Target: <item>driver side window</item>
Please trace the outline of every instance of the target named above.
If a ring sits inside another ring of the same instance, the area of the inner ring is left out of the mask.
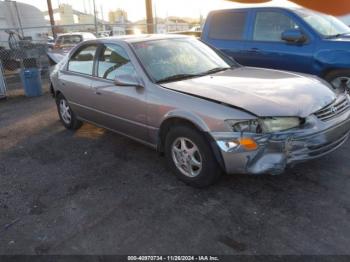
[[[253,40],[258,41],[282,41],[281,36],[283,32],[289,29],[299,29],[298,25],[290,18],[284,14],[278,12],[270,11],[257,12],[256,16],[254,28]]]
[[[113,44],[105,44],[103,47],[98,59],[97,73],[98,77],[110,80],[114,80],[116,78],[121,75],[132,75],[136,74],[135,70],[127,54],[123,48],[117,45]]]

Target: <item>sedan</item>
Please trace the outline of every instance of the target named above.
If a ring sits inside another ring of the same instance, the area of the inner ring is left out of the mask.
[[[51,74],[52,88],[61,122],[67,129],[77,129],[86,121],[136,140],[155,149],[164,154],[169,165],[179,179],[192,186],[205,187],[216,182],[222,173],[235,174],[241,173],[258,175],[265,174],[282,174],[287,166],[326,155],[341,146],[348,138],[350,130],[350,97],[344,90],[335,90],[327,83],[319,78],[305,74],[242,66],[218,51],[192,37],[175,35],[137,35],[93,40],[84,42],[75,47],[55,68]]]

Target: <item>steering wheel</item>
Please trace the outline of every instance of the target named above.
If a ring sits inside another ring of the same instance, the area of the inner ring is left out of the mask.
[[[106,79],[109,74],[121,66],[123,65],[120,64],[116,64],[112,66],[107,69],[103,75],[103,78]]]

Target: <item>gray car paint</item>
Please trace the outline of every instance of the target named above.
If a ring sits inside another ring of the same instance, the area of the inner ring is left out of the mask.
[[[290,72],[258,68],[241,67],[233,70],[228,70],[214,75],[210,75],[192,79],[163,84],[167,88],[205,97],[209,97],[215,100],[243,108],[260,116],[293,116],[306,117],[324,107],[334,100],[336,96],[332,90],[328,88],[324,88],[324,84],[315,78],[311,78]]]
[[[202,77],[158,85],[150,79],[132,50],[130,43],[141,41],[147,41],[185,37],[179,36],[146,35],[144,36],[100,39],[82,43],[73,49],[65,60],[55,67],[51,75],[52,84],[55,91],[63,93],[73,110],[80,119],[91,122],[132,138],[155,148],[159,148],[161,143],[159,135],[162,125],[170,119],[179,118],[190,122],[200,130],[208,134],[216,143],[214,150],[219,150],[223,168],[229,173],[252,173],[257,174],[265,172],[280,173],[290,161],[284,147],[287,142],[299,135],[303,136],[319,134],[320,138],[315,140],[321,145],[340,138],[332,135],[327,136],[322,133],[334,128],[338,130],[346,131],[342,136],[348,136],[350,112],[347,112],[340,117],[326,123],[314,118],[313,113],[334,101],[338,96],[320,79],[302,74],[272,70],[242,67]],[[142,86],[117,86],[114,81],[106,80],[93,76],[89,76],[67,71],[67,62],[70,55],[83,45],[110,43],[117,44],[124,48],[134,66]],[[243,135],[234,133],[224,121],[228,119],[243,120],[254,119],[258,116],[293,116],[306,117],[313,123],[299,130],[295,130],[291,133],[260,136],[254,138],[263,141],[260,150],[253,152],[227,152],[219,146],[220,142]],[[303,156],[293,160],[300,161],[308,158]],[[271,140],[278,141],[271,147]],[[272,153],[264,155],[264,151]]]

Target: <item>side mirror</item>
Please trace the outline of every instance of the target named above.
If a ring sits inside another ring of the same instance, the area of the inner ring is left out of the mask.
[[[114,80],[115,85],[120,86],[130,86],[139,87],[143,87],[141,80],[136,76],[134,75],[124,74],[126,75],[121,75],[117,76]]]
[[[289,29],[285,31],[284,31],[281,36],[281,39],[287,42],[294,43],[302,43],[306,41],[306,37],[305,36],[300,30],[294,29]]]

